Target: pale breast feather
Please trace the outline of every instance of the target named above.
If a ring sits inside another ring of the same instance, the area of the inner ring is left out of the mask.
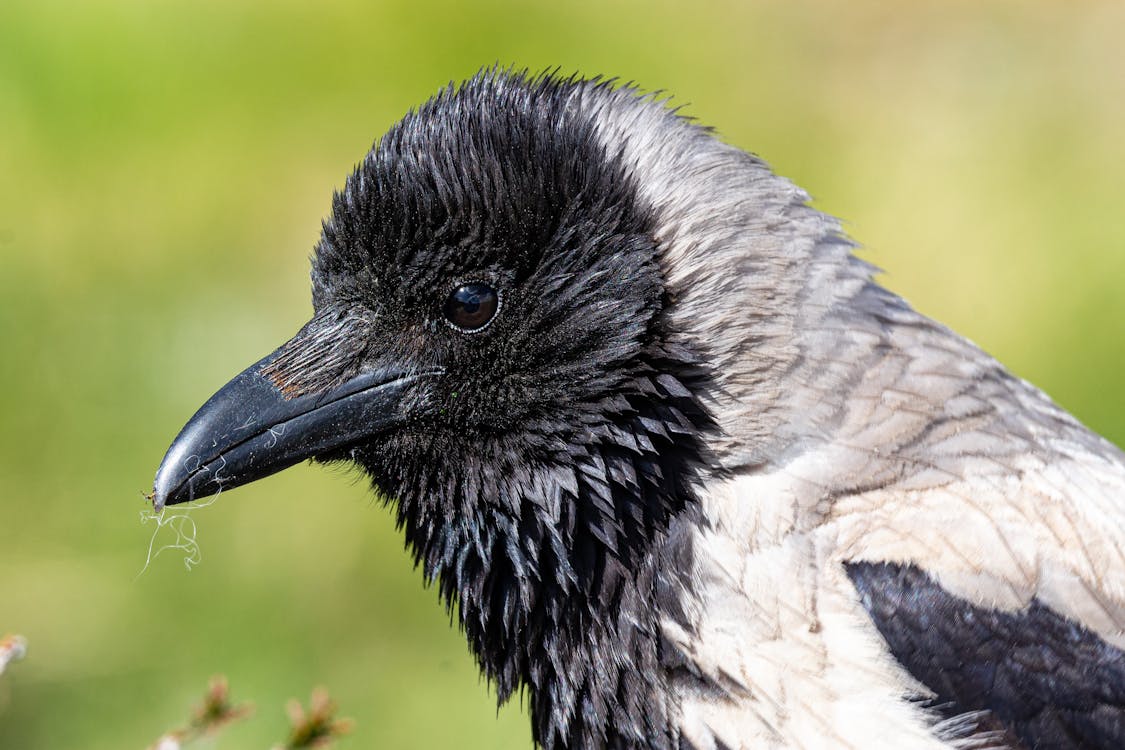
[[[933,325],[895,334],[900,344],[868,359],[865,377],[836,401],[834,438],[795,452],[782,466],[745,470],[709,489],[701,504],[707,520],[695,540],[695,633],[679,640],[701,672],[728,686],[725,696],[683,691],[683,734],[699,747],[1068,747],[1121,747],[1125,666],[1120,649],[1125,636],[1125,456],[968,343]]]
[[[693,572],[699,582],[690,611],[695,614],[690,635],[668,626],[668,639],[689,656],[696,670],[723,691],[681,690],[681,724],[685,739],[697,747],[946,747],[1122,747],[1125,740],[1125,657],[1116,645],[1121,636],[1120,561],[1115,558],[1125,525],[1113,519],[1111,494],[1121,467],[1111,450],[1081,466],[1061,467],[1072,479],[1053,492],[1019,493],[1021,485],[1038,482],[1039,473],[952,482],[930,490],[887,488],[836,498],[827,512],[820,486],[824,473],[841,464],[846,452],[837,446],[807,453],[777,471],[739,476],[709,492],[702,502],[709,524],[696,532]],[[1008,496],[989,487],[1016,490]]]

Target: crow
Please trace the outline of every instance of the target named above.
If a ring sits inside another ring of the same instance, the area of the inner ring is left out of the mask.
[[[1125,455],[975,346],[881,287],[835,219],[810,207],[807,193],[651,95],[615,81],[491,69],[445,89],[389,129],[335,194],[311,265],[313,317],[294,337],[221,388],[176,436],[155,477],[155,508],[213,495],[309,459],[356,464],[392,503],[412,556],[458,618],[474,657],[504,702],[518,690],[527,696],[534,741],[543,748],[1125,748]]]

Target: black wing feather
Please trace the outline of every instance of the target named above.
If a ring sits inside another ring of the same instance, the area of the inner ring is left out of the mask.
[[[947,717],[978,711],[990,711],[991,724],[998,723],[1028,748],[1039,750],[1071,748],[1125,749],[1125,654],[1085,627],[1062,616],[1035,600],[1023,611],[1005,612],[981,607],[949,594],[916,566],[861,562],[846,565],[864,606],[896,658],[919,681],[936,693],[932,707]]]

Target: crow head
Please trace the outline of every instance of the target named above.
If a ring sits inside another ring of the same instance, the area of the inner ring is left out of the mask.
[[[794,345],[798,299],[818,277],[827,285],[847,250],[829,221],[804,206],[805,194],[653,100],[603,82],[525,77],[492,71],[440,94],[390,129],[337,193],[312,265],[314,317],[296,336],[226,385],[193,417],[169,450],[155,480],[155,506],[189,501],[246,483],[306,459],[355,462],[394,505],[410,548],[458,614],[476,656],[504,698],[521,685],[529,687],[537,739],[544,744],[625,743],[667,733],[662,686],[675,658],[661,638],[659,617],[675,617],[691,550],[670,543],[677,523],[696,518],[696,490],[702,480],[755,461],[785,433],[779,375],[801,364]]]

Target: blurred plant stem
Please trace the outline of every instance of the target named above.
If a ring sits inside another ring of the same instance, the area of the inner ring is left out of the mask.
[[[320,687],[313,690],[307,712],[296,699],[290,701],[287,706],[287,711],[291,724],[291,729],[289,737],[284,745],[277,746],[274,750],[299,750],[305,748],[319,748],[328,747],[337,739],[351,732],[354,726],[353,720],[349,718],[335,718],[336,706],[324,688]]]
[[[234,704],[230,701],[229,686],[225,676],[217,676],[212,678],[201,704],[196,708],[190,721],[185,727],[166,733],[151,746],[149,750],[179,750],[186,744],[201,737],[213,735],[229,724],[247,717],[253,712],[253,707],[250,703]]]
[[[20,660],[26,655],[27,643],[26,639],[22,636],[10,634],[6,634],[0,640],[0,674],[4,673],[9,663]]]
[[[231,702],[227,679],[223,676],[217,676],[212,679],[201,703],[186,726],[167,732],[150,746],[148,750],[179,750],[197,739],[214,735],[228,725],[248,717],[253,711],[252,705],[247,703],[235,704]],[[349,733],[354,725],[352,719],[335,718],[336,706],[324,688],[318,686],[312,693],[307,712],[296,699],[290,701],[286,708],[290,723],[289,736],[284,744],[275,746],[274,750],[297,750],[328,747],[337,739]]]

